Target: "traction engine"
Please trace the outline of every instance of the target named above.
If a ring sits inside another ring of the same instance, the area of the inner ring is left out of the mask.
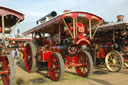
[[[79,75],[85,77],[89,76],[92,72],[93,66],[92,58],[90,54],[87,50],[83,50],[86,48],[88,48],[89,43],[90,45],[91,33],[91,27],[95,26],[98,24],[103,22],[103,19],[93,14],[85,12],[69,12],[56,16],[52,17],[52,14],[55,14],[54,11],[52,12],[39,20],[36,22],[40,22],[40,25],[37,26],[23,33],[23,35],[33,34],[32,35],[33,41],[27,43],[24,52],[25,59],[24,57],[25,64],[26,70],[29,72],[34,72],[40,69],[41,67],[46,66],[48,67],[48,69],[51,79],[55,81],[62,79],[64,75],[64,68],[66,67],[71,68],[75,67],[75,69],[78,74]]]
[[[1,36],[0,43],[0,75],[3,81],[3,84],[6,85],[15,85],[16,75],[16,71],[14,62],[13,57],[11,54],[11,48],[9,48],[8,37],[10,37],[14,29],[18,23],[24,20],[24,15],[16,11],[3,7],[0,6],[0,32]]]

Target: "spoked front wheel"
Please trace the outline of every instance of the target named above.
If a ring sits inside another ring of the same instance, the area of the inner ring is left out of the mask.
[[[28,73],[29,72],[35,72],[39,69],[37,67],[36,54],[36,46],[31,42],[30,42],[26,44],[24,51],[24,59],[25,67]]]
[[[51,54],[49,58],[48,65],[49,73],[51,77],[51,79],[55,81],[60,80],[63,78],[64,74],[64,62],[62,57],[60,53],[55,52]]]
[[[112,72],[117,72],[121,70],[123,68],[124,62],[122,55],[117,51],[112,51],[110,52],[106,55],[105,62],[107,69]]]
[[[78,64],[81,66],[78,66],[75,68],[77,73],[79,73],[77,74],[83,77],[86,77],[90,75],[91,74],[92,74],[93,67],[93,63],[91,55],[86,51],[83,51],[83,50],[79,52],[77,56],[75,61],[77,65]]]
[[[16,75],[16,71],[14,61],[12,56],[10,55],[6,55],[8,56],[0,56],[0,60],[1,64],[0,67],[1,65],[0,74],[2,77],[2,78],[4,85],[15,85]]]

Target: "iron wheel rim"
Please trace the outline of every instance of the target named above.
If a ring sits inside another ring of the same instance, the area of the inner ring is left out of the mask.
[[[49,71],[50,77],[51,75],[52,80],[58,80],[60,75],[60,62],[58,60],[57,56],[53,54],[52,54],[49,59],[48,65]]]
[[[75,60],[76,64],[82,64],[82,66],[77,66],[76,69],[77,73],[81,76],[83,76],[83,77],[88,75],[90,68],[90,64],[88,56],[83,52],[82,52],[78,53],[78,54],[76,58],[76,62]]]
[[[109,70],[113,72],[118,71],[121,67],[120,62],[121,64],[120,58],[118,54],[114,52],[109,52],[106,57],[105,60],[106,65]]]
[[[30,71],[32,67],[32,49],[28,43],[25,48],[24,56],[25,60],[25,66],[27,71],[30,72]]]

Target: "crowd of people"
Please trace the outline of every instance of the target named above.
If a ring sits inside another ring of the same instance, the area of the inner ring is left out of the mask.
[[[18,49],[12,48],[11,53],[12,57],[14,58],[14,62],[19,62],[19,60],[22,60],[23,56],[23,55]]]

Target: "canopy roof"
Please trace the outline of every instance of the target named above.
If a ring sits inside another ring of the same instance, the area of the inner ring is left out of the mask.
[[[128,25],[128,21],[122,21],[118,22],[113,22],[103,25],[99,27],[98,26],[97,32],[106,31],[112,30],[115,29],[122,29]],[[93,31],[91,32],[94,32],[96,28],[95,28],[91,30]]]
[[[35,32],[48,33],[52,33],[50,32],[54,29],[55,30],[58,25],[62,20],[62,18],[66,17],[70,17],[83,16],[87,18],[88,19],[94,19],[91,21],[96,22],[96,20],[101,22],[105,21],[103,19],[98,16],[95,15],[90,13],[78,11],[75,12],[71,12],[60,15],[57,16],[51,19],[50,20],[43,23],[29,30],[24,32],[23,35],[27,35]]]
[[[2,22],[2,16],[4,16],[4,23],[5,27],[8,27],[6,28],[11,27],[14,25],[15,25],[19,18],[21,22],[22,21],[24,20],[24,14],[21,13],[11,9],[5,7],[1,7],[0,5],[0,22]],[[2,23],[0,23],[0,27],[2,27]]]

